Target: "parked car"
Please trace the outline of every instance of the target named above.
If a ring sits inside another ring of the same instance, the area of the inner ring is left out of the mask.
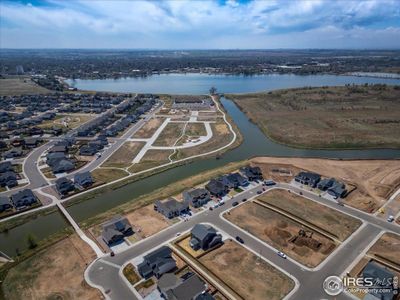
[[[181,234],[181,232],[177,232],[176,235],[176,236],[180,236]]]
[[[299,194],[302,195],[304,194],[300,191]]]
[[[258,192],[257,190],[257,194],[261,194],[262,192],[260,189]]]
[[[232,205],[233,207],[238,205],[239,203],[236,201],[232,203]]]
[[[277,185],[275,184],[277,183],[272,180],[266,180],[265,182],[264,180],[264,185],[268,186]]]
[[[112,251],[111,250],[110,256],[113,257],[115,256],[115,253]]]
[[[247,198],[243,198],[242,201],[242,202],[246,202],[247,200]]]
[[[244,244],[244,241],[241,237],[237,236],[236,235],[236,239],[239,243]]]
[[[212,211],[213,209],[213,207],[209,207],[209,210]]]
[[[285,259],[288,257],[283,253],[284,252],[279,251],[278,250],[277,255]]]
[[[392,215],[390,215],[387,220],[389,222],[393,222],[394,220],[394,216]]]

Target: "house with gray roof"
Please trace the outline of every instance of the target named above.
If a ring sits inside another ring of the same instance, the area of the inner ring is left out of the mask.
[[[217,232],[212,226],[204,224],[197,224],[192,228],[191,233],[191,237],[190,242],[189,242],[192,249],[197,250],[201,249],[203,250],[207,250],[213,247],[222,243],[222,238],[221,234],[218,234]]]
[[[62,196],[66,195],[67,194],[75,189],[74,183],[69,179],[65,177],[63,177],[58,179],[57,179],[55,183],[57,192]]]
[[[155,202],[154,206],[154,210],[162,214],[166,217],[169,218],[173,218],[189,211],[189,204],[184,201],[180,202],[173,198],[169,198],[168,200],[161,201],[159,200]]]
[[[122,241],[124,237],[132,235],[134,233],[132,227],[127,218],[122,217],[120,216],[116,216],[116,217],[109,221],[103,224],[102,229],[102,238],[107,245],[112,245]]]
[[[245,167],[240,168],[240,173],[250,181],[262,180],[263,178],[262,172],[260,168],[256,166],[256,167],[249,166],[245,166]]]
[[[76,187],[84,189],[84,188],[88,188],[90,186],[94,183],[94,181],[89,171],[84,172],[76,173],[74,176],[74,182]]]
[[[184,201],[193,207],[197,208],[202,206],[206,204],[211,200],[211,196],[207,189],[201,188],[198,188],[194,189],[186,190],[182,193]]]
[[[146,279],[154,275],[159,278],[164,274],[172,271],[176,269],[176,263],[172,256],[172,251],[168,246],[163,246],[148,254],[143,257],[143,262],[138,265],[138,271],[141,276]]]
[[[362,272],[362,278],[370,278],[373,280],[376,291],[369,292],[370,296],[374,297],[381,300],[394,300],[395,295],[398,291],[398,286],[396,289],[393,285],[393,279],[395,275],[393,272],[383,266],[380,265],[373,261],[370,261],[366,266]],[[387,288],[389,291],[384,292]]]
[[[191,273],[184,274],[182,277],[178,277],[174,274],[167,273],[161,276],[158,281],[157,287],[162,296],[167,300],[192,300],[199,296],[207,290],[207,285],[197,274]]]
[[[226,185],[219,181],[215,179],[211,179],[208,184],[204,187],[210,192],[210,194],[216,197],[222,197],[226,195],[228,193],[229,189]]]
[[[23,209],[34,204],[38,202],[38,199],[30,189],[25,189],[16,193],[11,196],[11,201],[16,209]]]
[[[0,212],[3,212],[7,210],[12,208],[12,205],[10,201],[9,197],[5,196],[0,196]]]
[[[234,173],[227,175],[227,179],[234,184],[234,188],[247,186],[249,183],[249,181],[243,176],[239,173],[237,172],[235,173]]]
[[[313,188],[317,187],[317,185],[319,182],[321,178],[321,176],[320,175],[316,173],[310,172],[300,171],[295,177],[295,181],[305,185],[308,185]]]

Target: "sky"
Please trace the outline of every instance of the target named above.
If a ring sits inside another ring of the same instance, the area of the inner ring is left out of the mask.
[[[337,0],[312,0],[308,1],[286,0],[220,0],[210,1],[190,0],[159,1],[77,0],[24,0],[18,1],[0,0],[0,48],[102,48],[141,49],[250,49],[311,48],[360,49],[400,49],[400,0],[373,0],[365,1]]]

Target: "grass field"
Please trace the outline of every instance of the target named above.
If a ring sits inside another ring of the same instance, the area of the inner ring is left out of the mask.
[[[109,157],[102,165],[102,167],[114,167],[123,168],[128,166],[132,164],[132,161],[139,152],[144,145],[144,142],[125,142],[122,146]]]
[[[168,156],[169,157],[173,152],[173,150],[159,150],[151,149],[149,150],[148,150],[139,163],[135,164],[128,169],[131,172],[138,172],[144,170],[164,164],[169,162]]]
[[[182,123],[168,123],[168,124],[163,130],[156,140],[153,144],[155,146],[174,146],[177,141],[182,135],[183,130],[186,124]]]
[[[126,176],[128,175],[128,173],[122,170],[118,169],[106,169],[98,168],[94,170],[91,173],[95,182],[102,182],[107,183]]]
[[[321,247],[317,250],[305,245],[299,245],[292,242],[291,239],[297,236],[300,229],[305,227],[301,224],[290,219],[262,206],[252,202],[248,202],[230,211],[230,214],[224,214],[225,218],[257,237],[288,255],[297,261],[309,267],[314,267],[321,263],[333,250],[335,246],[334,242],[323,235],[306,228],[306,230],[313,232],[313,238],[321,243]]]
[[[320,148],[400,148],[400,104],[397,100],[400,96],[400,88],[388,86],[350,86],[348,87],[327,87],[280,90],[267,93],[261,93],[237,95],[228,95],[246,114],[249,118],[259,126],[263,132],[274,140],[281,143],[297,147]]]
[[[294,288],[294,282],[287,276],[264,261],[260,259],[255,255],[236,243],[231,241],[226,241],[224,245],[210,252],[199,259],[203,264],[244,299],[262,300],[267,299],[272,300],[277,299],[281,299]]]
[[[68,237],[27,259],[10,270],[2,286],[5,295],[5,299],[63,299],[67,300],[78,299],[86,299],[90,300],[100,299],[101,295],[99,291],[88,286],[84,279],[83,274],[86,267],[95,257],[95,255],[87,244],[86,244],[75,234]]]
[[[21,77],[16,77],[12,78],[0,79],[0,96],[14,95],[35,94],[43,94],[50,93],[50,91],[38,85],[31,81],[29,77],[23,76]]]
[[[132,137],[133,138],[150,138],[164,121],[164,118],[152,118],[135,133]]]
[[[338,237],[340,241],[343,241],[357,229],[361,225],[361,221],[339,212],[335,210],[307,199],[303,197],[290,193],[285,190],[273,190],[263,195],[258,197],[260,201],[271,204],[281,209],[307,221]]]

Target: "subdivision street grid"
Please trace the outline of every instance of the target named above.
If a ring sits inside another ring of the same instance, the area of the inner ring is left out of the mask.
[[[122,275],[122,268],[128,262],[176,238],[177,234],[189,231],[196,223],[207,223],[230,236],[234,240],[237,235],[243,238],[245,247],[292,278],[296,284],[295,288],[285,297],[289,299],[327,299],[328,295],[324,292],[322,285],[325,278],[332,275],[342,276],[354,262],[359,261],[374,241],[384,232],[392,232],[400,234],[399,226],[378,217],[347,206],[340,206],[334,201],[330,201],[299,187],[290,184],[278,183],[262,192],[260,184],[250,188],[226,201],[226,204],[211,210],[204,210],[195,214],[186,221],[179,222],[161,231],[130,246],[125,250],[112,257],[108,254],[104,254],[96,243],[86,236],[61,203],[73,197],[61,200],[56,197],[45,192],[42,188],[54,185],[54,180],[45,178],[38,166],[38,161],[45,151],[55,144],[56,140],[51,141],[35,149],[23,161],[23,172],[29,180],[29,184],[23,188],[29,188],[50,199],[50,204],[23,213],[29,213],[52,206],[57,206],[65,216],[78,234],[94,251],[98,258],[86,269],[85,278],[90,285],[100,289],[107,299],[136,299],[140,297],[133,289]],[[319,203],[361,220],[363,224],[325,259],[322,263],[315,268],[309,268],[302,265],[291,258],[283,259],[276,254],[277,250],[261,240],[228,221],[221,215],[232,208],[232,203],[236,201],[243,205],[242,199],[247,198],[250,202],[258,195],[257,191],[265,193],[273,189],[285,189]],[[104,150],[101,156],[82,167],[79,171],[92,171],[100,166],[127,141],[133,140],[132,135],[137,131],[159,111],[160,105],[133,125],[119,138],[115,138],[110,146]],[[233,134],[233,139],[226,145],[216,150],[183,159],[184,160],[216,152],[231,145],[236,139],[236,135],[218,103],[213,99]],[[152,145],[162,130],[162,128],[146,141],[146,145],[135,159],[140,159],[148,149],[158,148]],[[137,174],[168,165],[168,163],[160,166],[139,172],[106,184],[111,184]],[[346,293],[342,293],[334,299],[349,299],[354,297]],[[207,136],[203,137],[201,144],[210,138],[209,122],[206,128]],[[172,120],[166,119],[161,127],[163,128]],[[2,222],[21,215],[21,214],[0,220]],[[66,135],[72,136],[76,129]],[[71,178],[74,172],[65,176]],[[388,202],[392,201],[395,197],[391,197]]]
[[[267,189],[263,193],[276,189],[284,189],[299,194],[311,200],[332,208],[361,220],[364,224],[358,229],[327,258],[316,268],[310,269],[291,259],[283,259],[277,255],[277,250],[252,235],[221,217],[223,213],[233,208],[231,204],[236,201],[240,203],[243,198],[252,199],[258,196],[257,191],[261,190],[260,184],[243,192],[226,201],[225,205],[211,210],[206,210],[196,214],[187,221],[178,223],[162,231],[131,246],[126,250],[117,254],[113,257],[106,255],[93,262],[86,271],[85,276],[88,282],[93,286],[101,289],[107,298],[114,299],[133,299],[137,298],[122,276],[122,268],[127,262],[145,254],[153,249],[174,239],[178,233],[189,231],[197,223],[208,223],[231,236],[234,240],[237,235],[244,239],[244,246],[294,279],[297,287],[285,298],[290,299],[325,299],[329,296],[324,292],[322,285],[325,278],[332,275],[341,276],[353,262],[358,261],[364,255],[364,251],[384,232],[391,232],[400,233],[399,226],[385,221],[351,207],[339,206],[334,202],[330,202],[312,193],[288,184],[278,183],[275,187]],[[334,299],[350,299],[353,297],[346,293],[342,293]]]

